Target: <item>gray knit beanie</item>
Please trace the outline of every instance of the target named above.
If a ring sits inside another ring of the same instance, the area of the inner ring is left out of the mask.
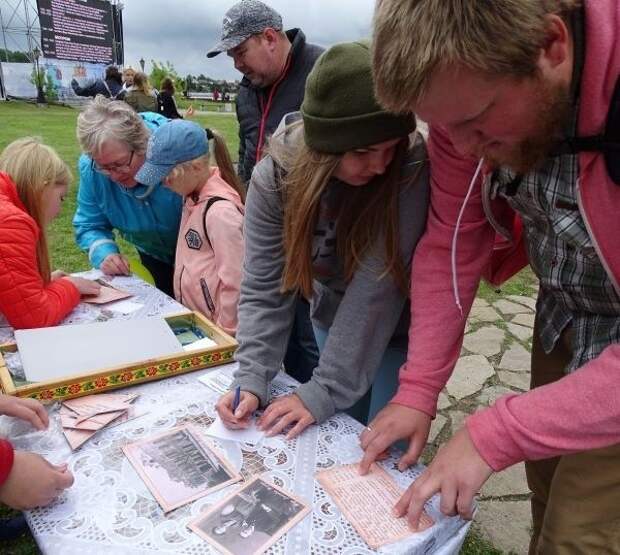
[[[306,145],[317,151],[338,154],[408,135],[415,129],[416,124],[414,115],[396,115],[387,112],[380,107],[374,97],[370,54],[368,41],[336,44],[321,55],[316,62],[306,81],[305,96],[301,108],[304,125],[304,134]]]

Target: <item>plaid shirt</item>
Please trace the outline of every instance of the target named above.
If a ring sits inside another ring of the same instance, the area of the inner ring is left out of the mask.
[[[571,153],[549,158],[541,168],[524,175],[513,196],[510,185],[517,177],[508,169],[497,170],[493,178],[493,192],[503,197],[521,217],[523,221],[530,264],[541,282],[537,305],[537,328],[545,353],[551,351],[565,328],[570,325],[574,332],[573,357],[565,371],[572,372],[600,354],[609,344],[620,342],[620,297],[604,269],[577,205],[578,157]]]

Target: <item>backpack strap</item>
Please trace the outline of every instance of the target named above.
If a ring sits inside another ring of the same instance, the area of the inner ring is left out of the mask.
[[[215,202],[222,201],[226,201],[231,202],[230,200],[222,197],[214,196],[209,198],[204,208],[202,221],[203,223],[203,230],[205,238],[209,244],[212,250],[212,244],[209,238],[206,225],[206,217],[208,211]]]
[[[104,78],[103,83],[109,95],[109,98],[112,100],[116,100],[118,99],[118,95],[122,92],[122,89],[117,92],[116,94],[112,94],[111,90],[105,79]]]
[[[102,80],[104,86],[107,91],[109,95],[109,98],[114,99],[115,99],[115,95],[112,95],[111,89],[109,87],[105,79]]]
[[[604,133],[596,135],[581,137],[570,137],[561,142],[551,153],[556,156],[562,154],[576,154],[580,152],[601,152],[604,156],[607,171],[611,179],[616,185],[620,185],[620,76],[616,82],[613,94],[607,116]]]

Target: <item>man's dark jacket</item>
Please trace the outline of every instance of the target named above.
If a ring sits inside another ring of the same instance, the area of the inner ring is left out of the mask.
[[[73,79],[71,85],[76,95],[88,97],[94,97],[99,94],[100,94],[108,98],[112,97],[112,98],[120,100],[124,98],[124,91],[122,91],[122,85],[113,79],[101,80],[103,79],[96,79],[93,83],[92,81],[83,87],[80,86],[77,80]]]
[[[298,111],[303,100],[306,79],[316,60],[324,49],[316,45],[306,43],[304,34],[299,28],[285,31],[291,43],[291,63],[285,77],[279,84],[274,94],[270,108],[266,115],[264,132],[263,149],[267,139],[277,127],[285,114]],[[239,123],[239,162],[238,171],[242,180],[247,183],[250,179],[253,168],[257,161],[256,156],[263,110],[262,105],[267,105],[271,87],[263,88],[254,87],[245,76],[241,82],[236,104],[237,116]]]

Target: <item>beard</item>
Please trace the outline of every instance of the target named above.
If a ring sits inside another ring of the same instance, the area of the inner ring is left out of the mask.
[[[524,174],[540,167],[547,158],[554,147],[565,135],[565,131],[573,113],[573,109],[568,86],[564,85],[552,85],[545,83],[540,79],[541,89],[534,108],[538,115],[537,124],[529,136],[516,144],[508,146],[502,153],[484,155],[486,159],[493,167],[506,166],[517,173]]]

